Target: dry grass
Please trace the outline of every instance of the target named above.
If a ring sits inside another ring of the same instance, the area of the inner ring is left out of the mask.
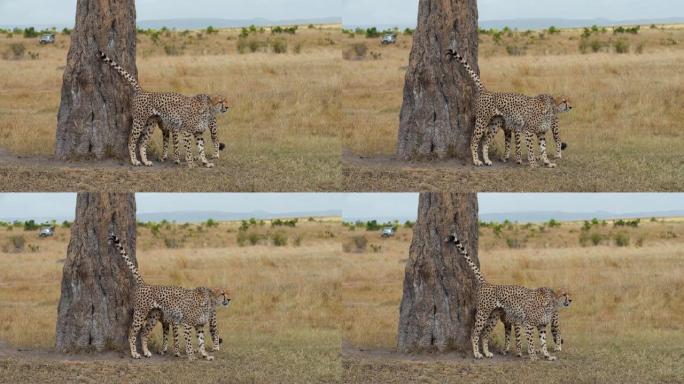
[[[368,353],[367,361],[353,356],[344,359],[343,366],[346,381],[403,382],[425,380],[432,382],[526,382],[681,382],[682,368],[677,362],[684,352],[684,326],[680,320],[684,310],[683,251],[684,225],[680,222],[648,222],[630,230],[633,237],[642,236],[647,239],[643,247],[604,245],[580,248],[578,239],[582,223],[564,223],[529,242],[526,249],[509,249],[503,237],[499,238],[488,228],[481,231],[480,260],[485,277],[492,282],[569,288],[574,299],[572,307],[561,313],[561,322],[565,343],[558,362],[531,364],[524,360],[508,360],[498,356],[482,363],[458,356],[442,359],[432,356],[401,356],[390,354],[396,345],[396,335],[404,269],[411,237],[411,230],[401,229],[395,239],[385,241],[370,235],[371,243],[382,244],[382,253],[344,254],[343,270],[344,342],[356,349],[388,351],[389,358]],[[495,331],[496,345],[502,346],[503,330],[500,324]],[[674,233],[676,237],[658,235],[664,232]]]
[[[458,162],[433,165],[397,163],[344,164],[343,168],[345,190],[445,189],[486,190],[542,190],[551,191],[682,190],[682,164],[678,154],[684,142],[680,127],[684,114],[684,81],[680,64],[684,57],[684,29],[642,29],[638,35],[605,33],[590,37],[611,44],[623,38],[630,47],[630,54],[617,54],[611,46],[596,53],[580,54],[579,49],[581,30],[566,30],[540,40],[537,32],[525,37],[522,33],[503,36],[499,44],[494,43],[491,35],[481,35],[479,66],[484,83],[489,90],[521,92],[529,94],[548,93],[568,96],[574,107],[573,111],[561,117],[561,135],[570,146],[556,170],[529,170],[527,166],[499,167],[483,170]],[[395,46],[381,48],[378,42],[358,36],[345,40],[345,46],[363,41],[382,55],[379,60],[343,61],[342,104],[345,116],[343,146],[354,155],[382,158],[394,154],[405,71],[412,39],[402,35]],[[506,46],[527,46],[526,56],[509,56]],[[492,158],[498,160],[503,152],[503,140],[498,136]],[[641,55],[635,49],[641,45]]]
[[[227,286],[233,290],[233,301],[228,309],[218,311],[219,325],[225,348],[215,354],[216,362],[201,365],[202,376],[214,382],[266,382],[330,382],[339,377],[340,318],[342,314],[340,293],[339,243],[330,234],[340,233],[339,219],[326,219],[321,222],[300,221],[296,228],[285,230],[291,239],[298,234],[304,238],[299,247],[292,244],[280,247],[264,244],[242,247],[236,246],[236,234],[239,223],[222,223],[218,226],[198,231],[196,225],[185,228],[173,225],[156,236],[147,228],[139,230],[138,260],[142,275],[149,283],[164,283],[188,286]],[[32,232],[25,232],[19,228],[9,231],[3,228],[0,232],[0,244],[4,244],[11,235],[24,235],[28,244],[38,245],[40,250],[12,254],[0,253],[0,340],[14,346],[32,349],[53,348],[61,272],[69,236],[68,230],[59,228],[54,238],[40,239]],[[120,377],[132,381],[165,382],[196,378],[197,363],[192,364],[183,359],[164,360],[157,357],[141,364],[133,363],[127,358],[101,361],[64,362],[59,358],[35,361],[30,359],[0,358],[0,376],[22,381],[42,382],[53,376],[56,381],[72,381],[75,374],[94,380],[113,380]],[[188,235],[185,249],[166,249],[162,238],[173,233],[180,237]],[[156,329],[153,347],[160,345],[161,331]]]
[[[140,81],[144,89],[188,94],[203,93],[218,93],[227,96],[232,110],[219,117],[219,137],[227,146],[215,170],[203,176],[209,183],[200,184],[192,180],[197,171],[173,168],[134,172],[130,178],[131,190],[157,190],[161,180],[172,190],[322,190],[339,189],[340,128],[341,114],[339,103],[339,51],[334,44],[340,37],[339,26],[321,26],[314,29],[300,28],[295,35],[272,37],[268,31],[249,37],[265,44],[268,40],[281,39],[287,44],[288,53],[272,54],[273,48],[262,47],[255,53],[237,54],[238,30],[230,29],[197,39],[198,31],[161,34],[156,44],[149,35],[138,34],[138,68]],[[59,34],[55,46],[39,46],[36,39],[25,39],[19,36],[0,36],[0,52],[6,52],[12,43],[21,43],[40,54],[37,60],[0,60],[0,148],[15,155],[45,158],[53,154],[56,118],[59,103],[62,76],[69,38]],[[2,189],[43,190],[64,190],[89,189],[79,184],[99,176],[102,169],[107,177],[104,182],[115,189],[117,177],[131,176],[129,166],[119,166],[112,170],[82,166],[75,172],[55,164],[33,164],[24,160],[3,172],[11,183]],[[156,133],[152,153],[161,154],[161,135]],[[174,46],[183,55],[166,55],[168,46]],[[37,186],[23,183],[25,171]],[[221,178],[223,183],[211,183],[212,178]],[[55,178],[48,183],[40,184],[46,178]]]

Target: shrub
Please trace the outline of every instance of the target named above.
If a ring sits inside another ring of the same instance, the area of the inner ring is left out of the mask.
[[[63,220],[62,226],[63,228],[67,228],[67,229],[71,227],[72,225],[72,223],[70,222],[65,220],[64,222]]]
[[[181,247],[181,242],[179,241],[174,237],[165,237],[164,239],[164,243],[167,248],[175,249]]]
[[[272,237],[273,244],[276,246],[283,246],[287,245],[287,243],[288,239],[286,234],[282,232],[276,232]]]
[[[380,224],[378,224],[376,220],[371,220],[373,221],[368,221],[366,224],[366,231],[376,231],[380,229],[381,228]]]
[[[624,247],[629,245],[630,241],[630,239],[627,233],[623,232],[620,232],[616,234],[615,233],[614,238],[615,244],[619,247]]]
[[[62,34],[66,35],[70,35],[72,31],[71,29],[65,27],[64,29],[63,27]]]
[[[34,222],[36,221],[32,220],[29,220],[24,222],[24,231],[34,231],[38,229],[39,227],[39,225]]]
[[[405,28],[404,32],[403,33],[408,36],[412,36],[415,30],[410,28]]]
[[[261,237],[262,236],[255,232],[252,232],[247,235],[247,238],[250,244],[254,246],[255,245],[257,245],[261,238]]]
[[[377,29],[376,27],[372,27],[365,30],[365,34],[366,38],[376,38],[380,37],[380,33]]]
[[[380,253],[382,251],[382,247],[381,245],[372,244],[370,245],[371,251],[371,252],[376,253]]]
[[[593,245],[595,246],[599,245],[603,238],[603,237],[601,234],[597,233],[593,233],[590,235],[590,239]]]
[[[28,27],[23,30],[23,34],[24,38],[34,38],[38,36],[39,34],[39,32],[34,29],[36,28],[32,27]]]
[[[277,38],[279,39],[273,39],[271,42],[271,46],[273,50],[274,53],[279,54],[287,53],[288,48],[286,40],[282,38]]]
[[[364,43],[356,43],[351,45],[348,49],[343,52],[343,58],[347,60],[360,60],[364,59],[367,55],[368,49],[367,45]]]
[[[363,235],[354,236],[343,244],[343,251],[347,253],[362,253],[366,251],[367,246],[368,242],[367,238]]]
[[[293,245],[297,247],[300,246],[303,240],[303,235],[297,235],[293,240]]]
[[[508,247],[514,249],[520,248],[524,248],[525,246],[525,241],[517,238],[506,238],[506,242]]]
[[[293,48],[293,52],[296,54],[300,54],[302,50],[303,46],[303,43],[301,42],[297,42]]]
[[[615,41],[613,46],[616,52],[616,53],[621,54],[628,53],[629,51],[629,45],[626,40],[622,39],[618,39],[620,40]]]
[[[560,29],[559,29],[554,26],[550,26],[547,31],[551,35],[556,34],[560,34]]]
[[[526,51],[526,47],[525,46],[507,45],[506,46],[506,50],[508,54],[508,55],[515,56],[520,56],[525,55]]]
[[[261,42],[255,38],[245,38],[241,36],[238,40],[237,47],[238,53],[242,54],[248,52],[248,51],[252,53],[257,52],[262,45],[262,42]]]
[[[164,47],[164,51],[166,55],[171,56],[178,56],[183,54],[184,52],[184,47],[182,46],[178,46],[175,44],[165,44]]]
[[[25,46],[21,43],[12,43],[11,45],[10,43],[8,50],[2,56],[6,59],[11,59],[18,60],[23,58],[26,50]]]
[[[238,246],[242,247],[246,245],[247,239],[248,238],[247,233],[243,231],[239,231],[237,235],[237,242]]]
[[[219,32],[218,29],[213,28],[213,26],[208,26],[206,29],[206,31],[207,35],[216,34]]]
[[[548,221],[548,225],[550,228],[559,227],[561,226],[561,223],[552,218]]]
[[[416,224],[413,222],[408,220],[404,223],[404,227],[407,228],[414,228],[412,227]]]
[[[219,225],[218,222],[217,222],[210,218],[205,223],[205,225],[209,228],[215,227]]]
[[[3,247],[3,252],[10,253],[21,253],[25,249],[26,241],[23,235],[18,235],[16,236],[10,236],[7,243]]]

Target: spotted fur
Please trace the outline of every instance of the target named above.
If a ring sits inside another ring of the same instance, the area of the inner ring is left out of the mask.
[[[558,102],[550,95],[529,96],[516,93],[508,93],[490,92],[485,89],[479,77],[462,56],[453,50],[449,50],[447,56],[456,58],[460,62],[475,84],[478,92],[476,103],[476,124],[471,141],[471,153],[474,165],[479,166],[483,164],[479,159],[478,151],[482,139],[482,152],[484,164],[488,166],[492,164],[488,155],[488,145],[500,126],[505,126],[517,133],[524,133],[527,147],[530,166],[536,167],[536,158],[533,146],[533,137],[536,135],[539,142],[542,161],[546,167],[555,167],[555,164],[550,162],[546,154],[546,144],[545,134],[547,130],[552,129],[557,146],[557,157],[560,157],[561,145],[557,125],[557,113],[572,109],[565,98]],[[520,139],[516,134],[516,152],[518,163],[522,162],[520,151]]]
[[[204,325],[215,316],[216,307],[220,305],[228,306],[231,300],[226,290],[201,287],[189,289],[173,286],[150,285],[145,283],[141,277],[136,267],[129,258],[125,249],[116,235],[112,234],[110,239],[129,268],[136,281],[134,293],[134,310],[133,319],[128,338],[132,357],[136,359],[141,358],[136,349],[136,336],[145,323],[149,324],[141,334],[141,346],[144,357],[151,357],[147,344],[147,339],[157,317],[163,315],[164,319],[176,325],[182,324],[184,328],[187,355],[191,361],[195,358],[194,351],[190,334],[193,327],[196,332],[201,356],[209,361],[214,358],[206,353],[204,342]],[[174,326],[175,348],[177,353],[178,336]],[[146,322],[148,317],[153,320]],[[151,322],[152,327],[148,327]]]
[[[212,120],[215,126],[215,113],[225,113],[228,109],[226,99],[221,96],[212,96],[204,94],[189,96],[168,92],[147,92],[142,89],[136,79],[103,52],[99,51],[100,58],[117,71],[133,88],[134,92],[132,101],[133,117],[133,126],[129,137],[128,146],[131,163],[136,166],[143,164],[147,166],[153,165],[147,158],[147,147],[155,125],[164,126],[173,133],[175,162],[180,164],[178,139],[177,135],[181,135],[186,153],[186,161],[189,167],[193,167],[194,163],[192,155],[191,144],[194,136],[202,164],[206,167],[214,167],[207,159],[204,150],[203,132],[210,127]],[[212,134],[215,150],[220,146],[214,132]],[[140,162],[137,158],[136,149],[139,144],[140,150]],[[217,156],[218,150],[213,154]]]
[[[525,329],[529,354],[532,361],[537,359],[534,341],[532,337],[534,328],[538,328],[543,356],[548,360],[556,360],[548,352],[546,344],[546,325],[551,322],[559,308],[568,307],[572,301],[566,291],[562,290],[557,293],[547,287],[533,289],[512,285],[497,285],[489,284],[482,276],[479,269],[469,256],[465,248],[454,233],[446,241],[453,242],[472,270],[476,277],[478,282],[476,294],[476,317],[471,336],[471,342],[475,358],[479,359],[485,356],[489,358],[494,355],[488,351],[488,343],[489,333],[484,332],[492,316],[501,315],[494,312],[501,309],[505,314],[505,319],[516,327],[521,326]],[[479,344],[480,336],[482,336],[482,355],[479,351]]]

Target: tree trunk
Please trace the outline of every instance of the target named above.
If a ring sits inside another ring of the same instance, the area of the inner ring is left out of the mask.
[[[475,263],[479,264],[477,254],[478,232],[478,206],[476,194],[436,193],[421,193],[419,199],[418,217],[415,225],[405,272],[398,333],[398,350],[402,352],[455,350],[466,351],[470,349],[470,332],[475,316],[475,301],[476,279],[473,273],[454,245],[444,241],[455,231],[463,239],[467,250]]]
[[[127,266],[108,239],[109,234],[114,232],[123,240],[131,258],[136,265],[135,251],[136,219],[135,199],[133,193],[79,193],[77,198],[76,217],[73,225],[63,273],[56,331],[56,351],[61,352],[73,352],[93,350],[100,351],[107,349],[128,349],[127,334],[132,318],[132,297],[135,280]]]
[[[126,146],[132,120],[130,101],[132,93],[130,85],[115,71],[108,65],[104,64],[98,54],[98,50],[102,50],[134,76],[138,77],[135,62],[136,32],[134,0],[78,0],[75,27],[71,35],[71,43],[64,72],[56,134],[55,158],[62,160],[85,158],[128,157]]]
[[[479,73],[477,60],[478,44],[478,17],[476,0],[420,0],[417,28],[413,35],[413,44],[406,74],[398,137],[397,154],[405,159],[460,157],[465,158],[469,156],[469,142],[474,128],[475,118],[474,112],[476,88],[466,72],[462,70],[459,63],[446,58],[447,49],[455,49],[467,60],[475,71]]]

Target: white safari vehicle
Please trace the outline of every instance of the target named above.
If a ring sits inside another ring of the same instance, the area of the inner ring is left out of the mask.
[[[395,44],[396,42],[396,34],[386,34],[382,36],[381,44],[384,45]]]
[[[395,235],[395,231],[393,227],[387,227],[383,228],[383,229],[380,237],[387,238],[391,237]]]

